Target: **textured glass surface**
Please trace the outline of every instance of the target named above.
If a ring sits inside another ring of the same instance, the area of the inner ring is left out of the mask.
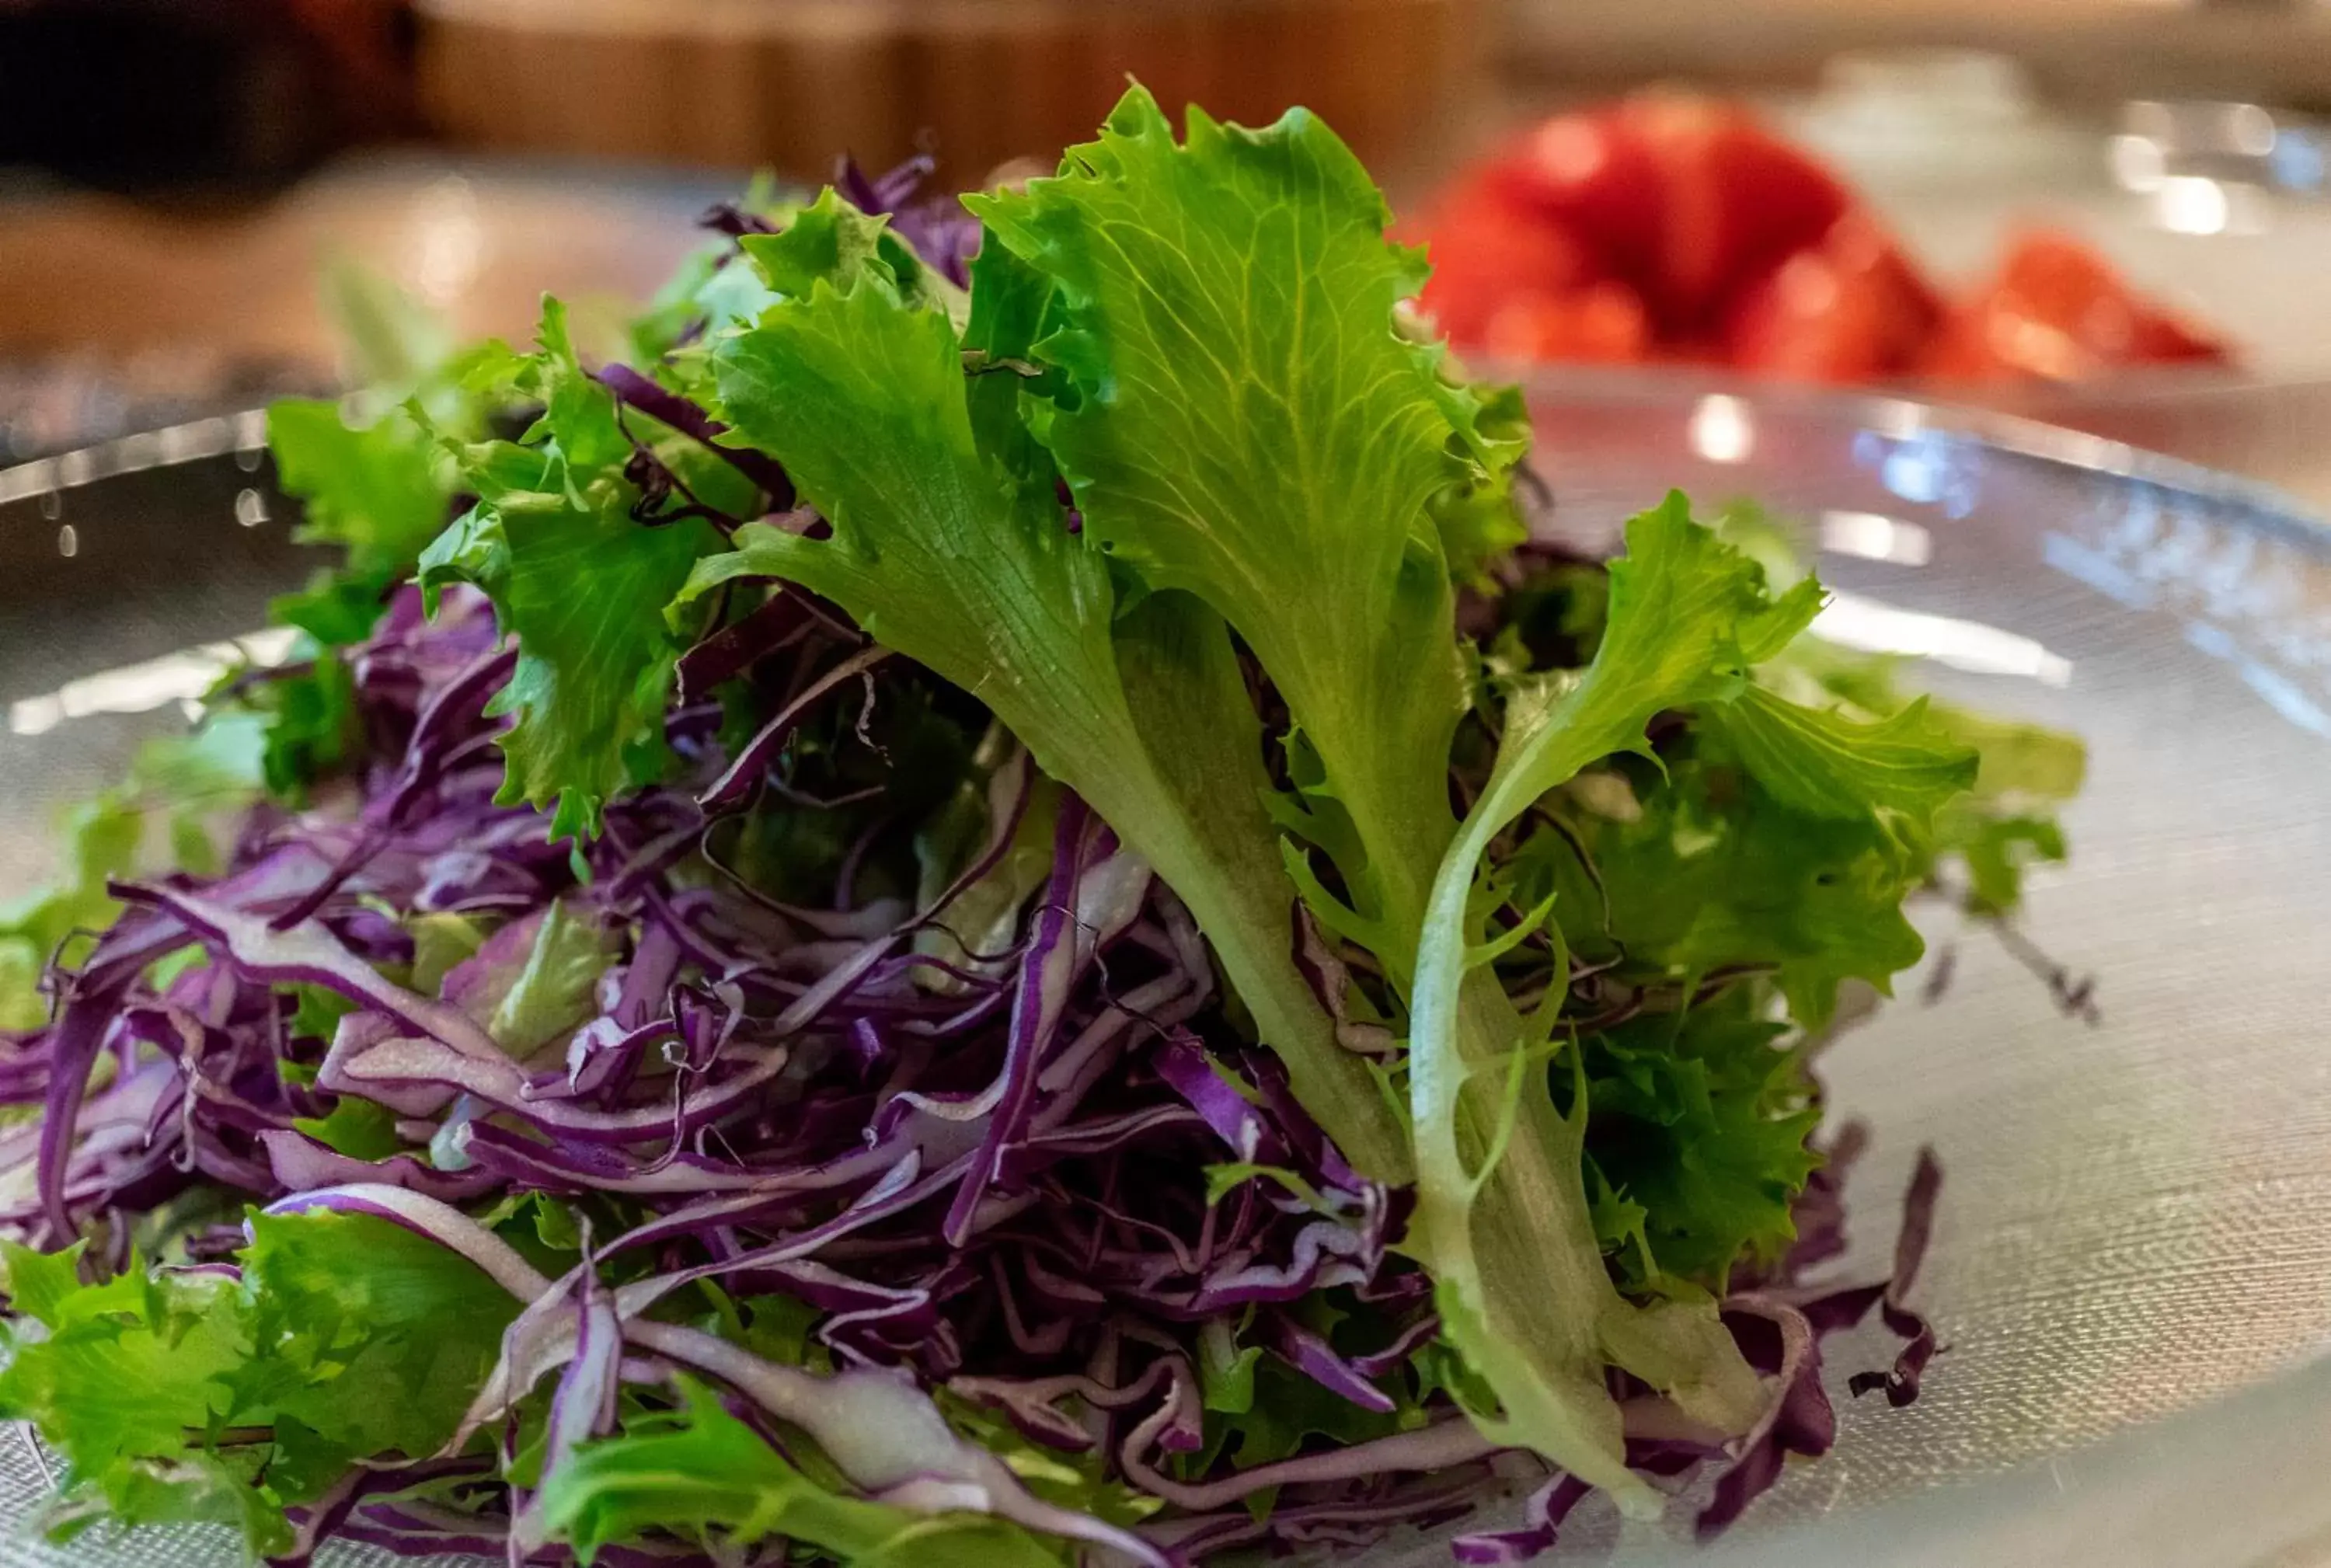
[[[1823,632],[1927,655],[1916,679],[1976,705],[2079,731],[2092,748],[2091,786],[2068,819],[2074,864],[2036,882],[2022,930],[2054,959],[2098,979],[2098,1024],[2070,1019],[1996,939],[1933,925],[1935,953],[1952,953],[1950,985],[1930,1005],[1922,972],[1876,1022],[1841,1040],[1825,1062],[1838,1113],[1869,1119],[1876,1144],[1854,1178],[1855,1247],[1841,1273],[1882,1269],[1914,1152],[1932,1142],[1948,1174],[1922,1293],[1949,1345],[1909,1410],[1846,1400],[1843,1377],[1888,1354],[1877,1335],[1830,1342],[1841,1435],[1830,1460],[1793,1472],[1712,1559],[1822,1568],[1841,1563],[2105,1563],[2142,1568],[2298,1568],[2331,1560],[2331,1373],[2293,1370],[2331,1337],[2331,1035],[2319,1002],[2331,971],[2331,538],[2272,495],[2088,439],[1884,402],[1791,394],[1565,394],[1540,395],[1541,465],[1562,530],[1596,537],[1674,485],[1708,504],[1750,497],[1802,525],[1841,599]],[[0,703],[50,694],[62,679],[256,626],[265,593],[297,578],[280,517],[238,527],[236,491],[265,481],[222,459],[68,490],[55,517],[31,496],[0,504]],[[67,797],[118,770],[141,719],[93,716],[0,739],[0,893],[22,884],[41,853],[39,802]],[[0,1564],[129,1563],[198,1568],[235,1559],[225,1541],[196,1533],[55,1551],[0,1544]],[[21,1516],[40,1494],[28,1448],[0,1435],[0,1516]],[[1601,1550],[1620,1535],[1607,1509],[1590,1502],[1569,1532],[1573,1550]],[[1682,1532],[1638,1529],[1616,1544],[1627,1563],[1664,1558]],[[1379,1550],[1369,1564],[1447,1562],[1445,1549],[1410,1541]],[[79,519],[79,555],[55,556],[58,527]]]

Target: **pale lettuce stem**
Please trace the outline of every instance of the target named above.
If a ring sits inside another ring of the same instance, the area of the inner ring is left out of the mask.
[[[1483,1069],[1522,1043],[1523,1023],[1490,974],[1463,972],[1470,875],[1443,876],[1434,890],[1429,928],[1451,939],[1422,945],[1411,997],[1410,1082],[1419,1201],[1412,1233],[1433,1274],[1457,1346],[1496,1392],[1505,1413],[1496,1433],[1610,1493],[1630,1515],[1656,1513],[1659,1496],[1625,1466],[1621,1413],[1604,1388],[1598,1325],[1610,1307],[1622,1307],[1608,1277],[1585,1203],[1575,1130],[1564,1125],[1545,1095],[1527,1094],[1516,1136],[1478,1193],[1468,1162],[1487,1149],[1504,1073]],[[1445,865],[1470,866],[1471,823]]]
[[[1505,1413],[1499,1433],[1613,1495],[1629,1512],[1657,1512],[1659,1497],[1625,1468],[1621,1419],[1603,1381],[1604,1364],[1616,1364],[1673,1395],[1694,1415],[1729,1430],[1753,1418],[1757,1384],[1713,1310],[1641,1311],[1621,1297],[1603,1264],[1584,1193],[1581,1161],[1584,1124],[1565,1124],[1545,1093],[1527,1092],[1516,1136],[1484,1181],[1471,1165],[1489,1145],[1506,1075],[1497,1065],[1526,1041],[1523,1023],[1490,973],[1468,968],[1472,933],[1466,915],[1475,872],[1496,834],[1515,813],[1499,809],[1512,790],[1492,789],[1466,821],[1435,879],[1411,993],[1410,1090],[1419,1188],[1414,1234],[1444,1297],[1444,1316],[1460,1348],[1496,1391]]]
[[[1106,821],[1149,824],[1152,831],[1127,837],[1187,906],[1223,965],[1225,974],[1254,1018],[1261,1039],[1285,1064],[1293,1093],[1357,1174],[1395,1186],[1415,1179],[1407,1136],[1361,1057],[1339,1043],[1332,1018],[1292,962],[1292,891],[1274,864],[1256,888],[1234,868],[1222,869],[1182,832],[1180,809],[1170,803],[1125,803],[1092,799]],[[1273,886],[1285,889],[1285,902],[1273,896]]]
[[[1484,1158],[1497,1121],[1504,1072],[1485,1069],[1469,1088],[1467,1075],[1521,1046],[1525,1025],[1490,971],[1465,972],[1470,874],[1497,830],[1479,813],[1461,826],[1448,813],[1444,784],[1437,775],[1430,794],[1419,786],[1400,801],[1353,790],[1341,796],[1368,859],[1386,941],[1378,959],[1411,1002],[1411,1089],[1418,1207],[1410,1235],[1435,1277],[1450,1335],[1498,1395],[1505,1419],[1483,1426],[1496,1440],[1526,1447],[1610,1494],[1632,1514],[1656,1512],[1659,1496],[1625,1466],[1621,1413],[1605,1389],[1599,1326],[1610,1308],[1625,1307],[1609,1279],[1584,1198],[1578,1138],[1542,1092],[1526,1095],[1515,1136],[1478,1196],[1466,1163]],[[1333,777],[1339,759],[1326,755]]]

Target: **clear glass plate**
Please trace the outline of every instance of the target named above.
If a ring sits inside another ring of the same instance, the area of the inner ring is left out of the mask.
[[[2035,882],[2022,930],[2051,956],[2098,981],[2099,1024],[2067,1018],[2017,958],[1991,936],[1936,927],[1933,947],[1954,954],[1948,991],[1929,1005],[1924,974],[1825,1060],[1837,1114],[1870,1120],[1877,1141],[1854,1179],[1854,1275],[1882,1269],[1915,1150],[1931,1142],[1948,1173],[1921,1294],[1949,1345],[1910,1409],[1849,1400],[1843,1378],[1888,1354],[1878,1337],[1830,1342],[1841,1440],[1829,1460],[1793,1470],[1708,1561],[1780,1565],[2106,1563],[2131,1568],[2300,1568],[2331,1556],[2331,1367],[2300,1368],[2331,1335],[2331,1032],[2319,1012],[2331,967],[2331,534],[2278,494],[2089,437],[1887,400],[1769,391],[1744,395],[1538,386],[1539,461],[1563,531],[1599,537],[1673,486],[1710,505],[1747,497],[1802,523],[1840,597],[1823,633],[1923,657],[1917,678],[1973,703],[2080,732],[2092,749],[2091,785],[2068,818],[2073,864]],[[40,870],[47,808],[118,774],[138,733],[168,718],[183,673],[159,655],[258,627],[265,598],[305,572],[257,453],[233,454],[249,427],[230,425],[215,456],[122,474],[108,454],[0,480],[0,895]],[[178,1531],[68,1551],[0,1544],[0,1566],[120,1563],[202,1568],[234,1560],[223,1537]],[[1565,1555],[1615,1546],[1622,1563],[1665,1560],[1681,1530],[1622,1532],[1594,1503],[1576,1514]],[[0,1527],[41,1495],[29,1450],[0,1436]],[[1383,1547],[1370,1564],[1446,1563],[1434,1543]],[[146,715],[62,712],[154,704]]]

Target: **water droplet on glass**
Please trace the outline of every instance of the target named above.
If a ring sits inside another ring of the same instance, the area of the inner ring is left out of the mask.
[[[269,512],[265,498],[257,489],[246,488],[239,491],[234,502],[234,514],[238,522],[246,528],[258,527],[268,520]]]
[[[43,493],[39,499],[39,510],[45,520],[55,521],[61,518],[62,507],[61,492],[52,489]]]
[[[59,528],[57,536],[57,546],[60,556],[66,558],[71,558],[78,555],[78,535],[73,524],[64,524]]]

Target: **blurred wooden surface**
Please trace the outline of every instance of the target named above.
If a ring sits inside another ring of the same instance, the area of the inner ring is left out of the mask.
[[[880,166],[928,147],[942,159],[943,178],[960,185],[1013,157],[1053,158],[1063,145],[1087,138],[1133,74],[1172,110],[1194,100],[1222,118],[1262,124],[1299,101],[1312,107],[1373,163],[1397,159],[1441,136],[1455,108],[1451,89],[1470,71],[1479,0],[420,0],[422,88],[428,113],[447,134],[468,146],[741,166],[768,164],[793,175],[821,175],[842,152]]]
[[[342,163],[265,204],[170,211],[86,193],[0,203],[0,363],[79,360],[117,366],[183,365],[182,379],[195,379],[204,361],[298,366],[329,374],[338,337],[319,304],[319,276],[331,262],[353,260],[442,314],[456,336],[530,336],[545,290],[579,299],[643,299],[705,236],[693,219],[709,202],[735,192],[733,175],[629,181],[453,162],[436,157],[385,156]]]
[[[1810,83],[1827,58],[1847,50],[1943,46],[1989,50],[2017,57],[2051,93],[2108,103],[2133,97],[2210,97],[2331,109],[2331,6],[2316,0],[1509,0],[1495,47],[1509,80],[1584,93],[1660,80],[1689,80],[1707,85],[1767,86]]]

